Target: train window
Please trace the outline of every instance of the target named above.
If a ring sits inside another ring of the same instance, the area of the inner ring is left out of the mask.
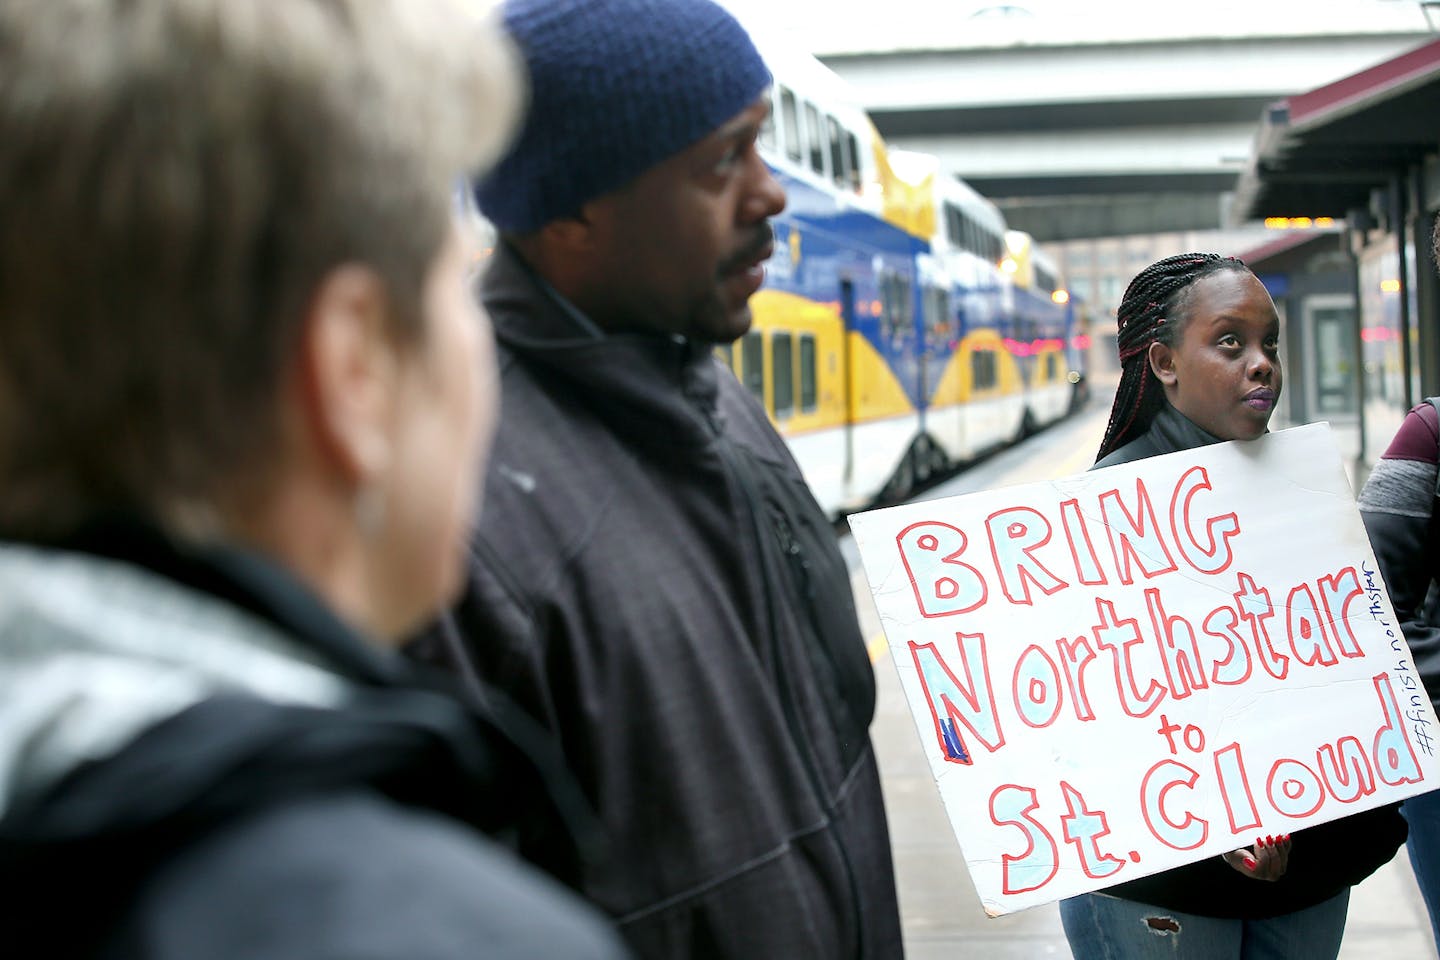
[[[809,164],[814,172],[823,176],[825,172],[825,161],[824,132],[821,124],[819,111],[811,102],[804,103],[806,123],[806,134],[808,150]]]
[[[767,111],[760,128],[758,135],[758,145],[764,151],[774,153],[776,144],[775,114],[773,100],[771,100],[771,110]]]
[[[881,275],[879,284],[883,310],[882,334],[891,338],[902,336],[904,332],[913,326],[913,306],[911,302],[911,290],[909,280],[901,274],[886,272]]]
[[[836,119],[832,116],[827,115],[825,119],[829,146],[831,174],[833,182],[843,190],[847,185],[847,173],[845,169],[845,160],[842,142],[842,128]]]
[[[781,119],[781,131],[783,135],[785,152],[789,159],[798,163],[802,158],[802,149],[797,104],[794,93],[783,85],[780,89]]]
[[[814,412],[817,408],[817,358],[815,337],[810,334],[802,334],[799,339],[800,381],[800,410],[805,413]]]
[[[1060,378],[1060,356],[1056,353],[1051,353],[1047,359],[1047,379],[1050,381],[1058,381]]]
[[[749,332],[741,339],[741,375],[744,386],[764,405],[763,337],[760,332]]]
[[[772,391],[774,402],[774,413],[777,419],[786,419],[794,414],[793,335],[787,332],[777,332],[772,335],[771,349],[772,367]]]
[[[1047,293],[1053,293],[1057,285],[1054,275],[1049,271],[1043,267],[1037,265],[1035,268],[1035,281],[1038,288]]]
[[[994,387],[997,381],[996,358],[993,351],[985,349],[978,349],[971,352],[972,388],[977,391],[988,390]]]
[[[857,194],[861,194],[863,189],[858,137],[853,132],[845,131],[845,144],[848,161],[846,170],[850,189]]]
[[[925,292],[926,302],[925,328],[927,339],[927,346],[932,347],[945,343],[949,339],[950,323],[950,297],[948,291],[938,287],[927,287]]]

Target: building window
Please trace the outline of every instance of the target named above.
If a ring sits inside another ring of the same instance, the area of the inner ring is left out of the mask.
[[[1112,309],[1118,306],[1122,296],[1121,279],[1117,276],[1112,274],[1101,277],[1101,298],[1103,305]]]

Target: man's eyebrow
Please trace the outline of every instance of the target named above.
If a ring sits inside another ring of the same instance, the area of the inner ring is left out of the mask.
[[[764,114],[752,117],[744,116],[735,119],[717,129],[713,136],[720,139],[731,139],[744,135],[749,135],[752,131],[757,131],[770,111],[766,110]]]

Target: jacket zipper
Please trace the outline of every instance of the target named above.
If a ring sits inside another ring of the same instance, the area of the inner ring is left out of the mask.
[[[852,946],[852,957],[862,957],[864,947],[864,916],[855,869],[846,845],[835,829],[835,812],[826,799],[827,795],[792,698],[779,648],[781,635],[773,580],[781,571],[769,571],[763,544],[764,532],[761,510],[765,509],[772,519],[771,530],[787,560],[798,575],[806,603],[813,604],[814,592],[804,552],[780,508],[768,509],[746,475],[711,409],[701,406],[706,420],[711,429],[724,466],[740,488],[761,558],[761,587],[764,598],[766,623],[773,646],[772,674],[776,680],[776,695],[781,705],[792,744],[800,758],[816,804],[828,820],[830,834],[843,864],[850,893],[855,940]]]

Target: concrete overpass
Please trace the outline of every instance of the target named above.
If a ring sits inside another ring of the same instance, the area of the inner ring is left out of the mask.
[[[855,88],[881,131],[894,145],[938,155],[944,171],[957,174],[1001,206],[1010,224],[1045,241],[1216,228],[1226,224],[1237,176],[1245,169],[1260,121],[1268,104],[1373,65],[1433,38],[1420,5],[1410,0],[1355,0],[1342,4],[1256,0],[1246,5],[1220,1],[1191,9],[1178,4],[1074,3],[1017,0],[1004,8],[907,0],[834,0],[812,8],[800,0],[769,0],[770,24],[805,44]]]

